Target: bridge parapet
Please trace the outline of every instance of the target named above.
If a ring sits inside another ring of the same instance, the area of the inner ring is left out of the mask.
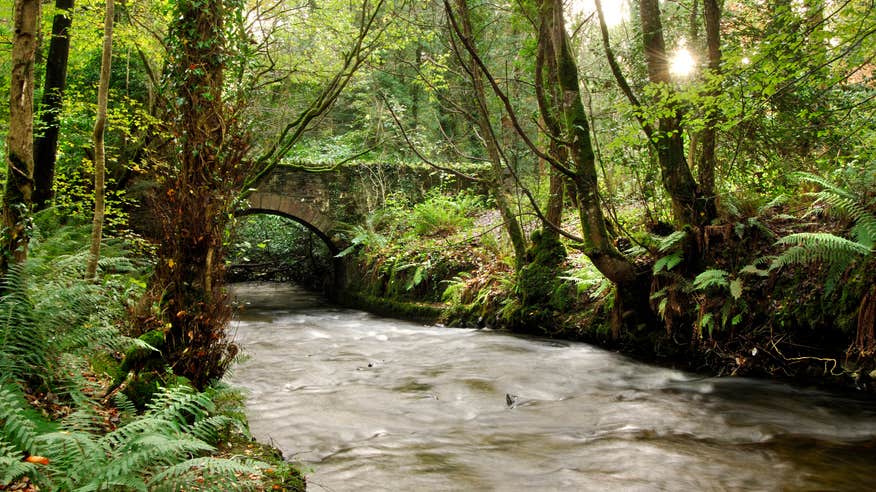
[[[344,246],[340,232],[344,225],[363,223],[369,212],[383,204],[387,197],[394,193],[401,193],[415,201],[422,197],[428,190],[439,186],[446,190],[477,189],[476,185],[462,180],[456,176],[421,164],[349,163],[327,170],[314,171],[312,166],[285,165],[276,167],[256,181],[253,191],[247,196],[250,208],[240,211],[241,214],[270,213],[289,217],[301,223],[320,235],[333,251]],[[465,174],[478,176],[488,172],[488,166],[465,164]]]

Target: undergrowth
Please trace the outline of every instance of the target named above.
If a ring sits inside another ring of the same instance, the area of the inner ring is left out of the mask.
[[[266,463],[238,456],[218,457],[217,443],[250,438],[240,411],[224,412],[213,403],[227,389],[200,393],[183,384],[158,390],[141,414],[122,391],[108,392],[111,379],[95,370],[98,362],[117,374],[121,356],[134,347],[155,350],[142,340],[126,336],[129,310],[143,293],[149,263],[128,258],[123,242],[108,240],[99,266],[101,273],[97,282],[83,281],[87,252],[87,226],[38,220],[38,226],[28,262],[14,266],[3,281],[0,302],[0,488],[26,482],[48,491],[138,490],[262,490]]]

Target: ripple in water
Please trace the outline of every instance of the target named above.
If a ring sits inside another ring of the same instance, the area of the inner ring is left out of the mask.
[[[267,284],[239,284],[234,289],[244,307],[235,324],[237,338],[251,358],[235,369],[229,381],[247,390],[250,425],[257,438],[277,444],[287,456],[308,466],[311,490],[500,490],[701,491],[872,490],[876,463],[876,411],[873,404],[768,382],[736,378],[712,379],[638,363],[588,345],[514,337],[488,331],[426,327],[326,305],[321,299],[292,287]]]

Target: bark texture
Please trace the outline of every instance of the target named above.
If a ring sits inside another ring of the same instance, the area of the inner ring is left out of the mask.
[[[545,126],[560,129],[561,133],[554,136],[556,142],[562,142],[572,163],[571,176],[575,188],[584,242],[584,251],[597,269],[617,286],[617,299],[614,323],[615,328],[635,329],[653,322],[653,317],[648,302],[650,280],[648,271],[638,271],[632,263],[620,253],[609,236],[599,194],[596,166],[588,119],[582,102],[577,68],[565,26],[562,0],[542,0],[540,7],[540,30],[538,43],[539,57],[543,59],[539,67],[546,71],[538,75],[541,85],[551,82],[558,88],[551,108],[542,108],[542,117],[556,121]],[[551,101],[540,88],[542,95],[539,99],[541,105]]]
[[[12,71],[10,79],[10,106],[9,127],[7,135],[7,179],[3,202],[2,252],[0,252],[0,275],[6,275],[11,264],[21,262],[26,258],[29,235],[27,224],[30,214],[33,186],[33,118],[34,64],[40,18],[40,2],[36,0],[16,0],[14,4],[14,26],[12,52]]]
[[[107,117],[108,95],[111,71],[114,4],[114,0],[106,0],[103,44],[97,102],[97,113],[93,132],[95,177],[94,178],[94,209],[90,249],[85,277],[90,280],[96,276],[102,238],[102,234],[105,211],[105,174],[106,164],[104,136]]]
[[[56,13],[53,18],[52,31],[46,63],[43,93],[40,105],[38,132],[34,145],[34,182],[33,201],[35,210],[43,209],[49,204],[54,195],[53,187],[60,126],[60,117],[66,85],[67,71],[70,44],[69,31],[72,24],[72,10],[74,6],[74,0],[56,0],[55,5]]]
[[[672,115],[659,118],[656,130],[650,139],[655,146],[664,187],[671,198],[673,214],[678,225],[701,225],[709,222],[712,218],[708,213],[686,159],[682,129],[680,123],[680,115],[677,110]],[[654,84],[670,86],[671,80],[658,0],[640,0],[639,5],[643,44],[649,81]]]
[[[706,119],[705,127],[700,135],[701,145],[697,166],[700,188],[706,209],[709,213],[714,214],[715,207],[715,182],[716,154],[716,127],[718,123],[718,110],[709,109]],[[717,0],[704,0],[704,13],[708,63],[708,68],[712,75],[719,75],[721,66],[720,29],[721,12]],[[713,98],[718,95],[717,88],[711,88],[706,95]]]

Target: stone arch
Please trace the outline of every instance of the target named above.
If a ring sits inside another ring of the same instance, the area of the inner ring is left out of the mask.
[[[283,216],[300,223],[320,236],[330,248],[337,248],[328,236],[334,228],[334,221],[329,213],[330,207],[327,197],[318,191],[296,196],[268,191],[255,191],[248,196],[249,208],[243,212],[244,214],[265,213]],[[301,194],[303,190],[299,188],[294,190]]]
[[[282,210],[263,208],[249,207],[251,208],[236,210],[235,215],[239,217],[263,214],[280,216],[291,220],[303,226],[323,241],[332,256],[332,280],[330,284],[325,286],[327,290],[326,294],[330,297],[335,294],[346,285],[346,264],[343,259],[337,256],[341,249],[328,235],[328,234],[312,223],[303,218]]]

